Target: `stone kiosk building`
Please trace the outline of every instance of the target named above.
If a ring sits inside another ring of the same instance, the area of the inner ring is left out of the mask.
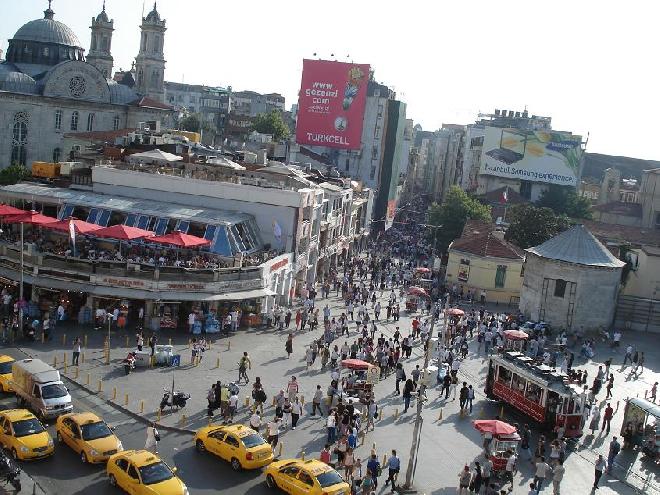
[[[524,278],[521,292],[520,309],[525,316],[535,321],[542,320],[557,328],[587,330],[601,327],[609,328],[613,321],[624,263],[619,260],[582,225],[577,225],[538,246],[527,249],[527,255],[524,267]]]

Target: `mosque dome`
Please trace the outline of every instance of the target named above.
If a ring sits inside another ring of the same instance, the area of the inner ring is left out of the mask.
[[[23,25],[14,35],[13,40],[30,41],[46,43],[51,43],[80,48],[82,46],[78,38],[72,30],[68,26],[63,23],[53,19],[54,12],[50,9],[45,11],[44,18],[31,21]]]

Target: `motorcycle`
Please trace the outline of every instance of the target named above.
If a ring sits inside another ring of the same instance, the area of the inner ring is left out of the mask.
[[[21,492],[21,482],[20,480],[21,468],[0,448],[0,481],[6,484],[10,484],[16,492]]]
[[[135,354],[131,352],[130,352],[126,358],[122,361],[124,369],[126,375],[130,374],[131,370],[135,370]]]
[[[181,408],[185,407],[187,402],[190,398],[190,395],[179,391],[176,391],[173,396],[171,392],[164,388],[164,393],[160,403],[160,410],[163,411],[167,407],[172,407]]]

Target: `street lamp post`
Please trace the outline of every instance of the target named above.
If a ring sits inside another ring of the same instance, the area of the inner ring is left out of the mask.
[[[108,316],[108,326],[107,343],[106,364],[107,365],[111,364],[110,363],[110,346],[111,328],[112,318]]]
[[[19,334],[22,335],[23,333],[23,319],[24,321],[23,312],[24,282],[24,224],[22,221],[20,224],[20,272],[19,295],[19,303],[18,307],[19,319],[18,326],[19,324]]]

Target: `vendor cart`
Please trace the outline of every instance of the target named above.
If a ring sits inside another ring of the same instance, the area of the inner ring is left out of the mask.
[[[528,334],[520,330],[504,330],[504,349],[509,350],[523,352],[524,350],[525,343],[528,338]]]
[[[425,303],[425,299],[431,298],[430,297],[426,290],[421,287],[413,286],[408,288],[406,296],[406,310],[410,313],[418,311],[419,306],[424,307]]]
[[[626,430],[629,424],[634,432],[630,437],[629,442],[631,447],[638,446],[643,453],[649,458],[657,462],[660,460],[660,406],[645,399],[639,398],[631,398],[626,401],[621,431],[621,435],[625,440],[627,435]]]
[[[379,381],[380,371],[379,367],[364,361],[357,359],[346,359],[341,361],[340,366],[345,371],[342,375],[342,390],[344,394],[350,397],[356,397],[360,399],[372,398],[374,385]]]
[[[493,466],[493,473],[500,474],[505,471],[507,462],[511,454],[517,452],[518,445],[521,439],[513,426],[507,423],[497,420],[476,420],[472,422],[474,426],[484,437],[484,447],[485,453],[491,461]]]

